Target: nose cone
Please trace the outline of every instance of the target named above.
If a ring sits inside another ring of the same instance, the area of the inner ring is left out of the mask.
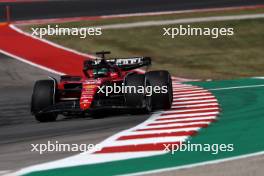
[[[97,86],[95,84],[83,83],[83,87],[81,96],[80,101],[80,107],[83,111],[88,109],[90,108],[95,94],[97,89]]]
[[[83,111],[89,109],[91,105],[91,102],[87,102],[89,101],[85,102],[81,102],[80,104],[80,107]]]

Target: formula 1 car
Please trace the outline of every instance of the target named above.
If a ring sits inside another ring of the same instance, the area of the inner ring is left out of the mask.
[[[65,116],[75,115],[85,116],[88,114],[95,114],[109,110],[125,110],[129,112],[148,113],[155,110],[164,109],[170,109],[173,101],[172,86],[172,80],[169,72],[164,70],[143,72],[137,69],[144,66],[149,67],[151,64],[151,57],[139,57],[123,58],[106,59],[105,55],[111,52],[101,51],[103,52],[97,52],[98,59],[84,61],[83,70],[83,76],[62,75],[59,82],[54,78],[47,80],[40,80],[35,82],[31,104],[31,111],[37,121],[44,122],[55,121],[58,115],[61,114]],[[118,91],[113,89],[119,87]]]

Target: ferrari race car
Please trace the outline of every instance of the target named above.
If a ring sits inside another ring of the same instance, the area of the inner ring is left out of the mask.
[[[105,55],[111,52],[101,51],[103,52],[97,52],[98,59],[84,61],[83,70],[83,76],[62,75],[59,82],[54,78],[47,80],[40,80],[35,83],[32,96],[31,107],[31,113],[35,116],[36,120],[42,122],[55,121],[58,115],[61,114],[65,116],[85,116],[89,114],[95,115],[104,112],[107,110],[122,110],[135,113],[149,113],[155,110],[172,108],[171,107],[173,99],[172,88],[172,80],[169,72],[164,70],[143,72],[143,71],[138,70],[138,68],[151,65],[151,58],[147,57],[116,58],[112,59],[106,59]]]

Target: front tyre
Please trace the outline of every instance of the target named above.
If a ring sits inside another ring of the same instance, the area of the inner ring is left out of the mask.
[[[42,110],[54,104],[55,102],[55,94],[57,85],[56,84],[55,80],[41,80],[36,82],[33,91],[31,105],[31,112],[36,115],[35,116],[36,120],[40,122],[46,122],[55,121],[57,117],[57,114],[53,113],[41,113]]]

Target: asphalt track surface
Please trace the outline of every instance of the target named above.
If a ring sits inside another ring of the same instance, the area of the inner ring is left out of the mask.
[[[138,1],[132,0],[80,0],[76,1],[70,0],[63,1],[59,0],[54,1],[50,1],[30,2],[19,2],[21,3],[13,2],[6,2],[0,3],[0,21],[5,21],[5,9],[6,5],[9,5],[11,10],[11,19],[14,20],[37,19],[44,18],[67,17],[82,16],[93,16],[104,15],[121,14],[128,13],[151,12],[167,11],[178,10],[185,10],[206,8],[227,7],[232,7],[250,5],[257,5],[264,4],[263,0],[252,0],[248,1],[242,0],[198,0],[200,1],[194,0],[142,0]]]
[[[0,90],[0,155],[0,170],[12,170],[31,165],[66,157],[78,153],[74,152],[54,152],[46,153],[41,155],[36,152],[31,152],[31,144],[42,143],[47,143],[48,140],[53,141],[58,141],[59,143],[80,144],[95,144],[120,131],[136,125],[148,118],[148,115],[142,116],[125,115],[111,116],[106,118],[96,119],[88,117],[86,118],[65,118],[61,117],[57,122],[47,123],[38,123],[30,113],[30,98],[35,80],[42,79],[46,79],[48,75],[56,76],[28,65],[19,61],[15,60],[3,55],[0,55],[0,79],[1,83]]]
[[[2,55],[0,55],[0,82],[1,80],[0,90],[0,170],[12,170],[31,165],[66,157],[78,153],[70,152],[66,152],[46,153],[42,155],[34,152],[30,152],[31,148],[30,144],[45,143],[49,140],[56,140],[62,143],[78,143],[95,144],[112,135],[122,130],[136,125],[148,118],[148,116],[130,116],[126,115],[112,116],[103,119],[81,118],[67,119],[60,117],[59,121],[51,123],[37,123],[30,114],[29,110],[30,98],[33,86],[35,80],[45,78],[51,74]],[[87,1],[65,1],[62,5],[61,1],[54,1],[30,3],[0,3],[0,21],[5,21],[5,6],[10,4],[11,10],[11,16],[13,20],[35,19],[61,17],[109,15],[114,14],[144,12],[169,11],[174,10],[182,10],[202,8],[223,7],[264,4],[263,0],[253,0],[249,1],[239,0],[217,0],[213,1],[209,0],[198,1],[192,0],[154,0],[150,1],[146,0],[137,1],[121,0],[89,0]],[[195,172],[186,174],[193,175]]]

